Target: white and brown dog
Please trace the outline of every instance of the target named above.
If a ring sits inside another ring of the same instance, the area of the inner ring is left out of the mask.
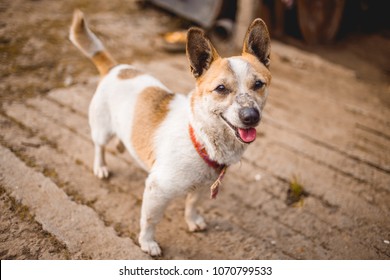
[[[185,218],[190,231],[205,230],[206,224],[195,208],[199,197],[199,189],[212,185],[211,197],[215,198],[218,191],[218,187],[227,167],[239,161],[247,147],[256,137],[255,127],[259,124],[268,93],[271,77],[269,70],[270,40],[266,24],[260,19],[253,20],[245,36],[242,55],[228,58],[221,58],[202,30],[197,28],[191,28],[187,35],[187,53],[192,73],[196,79],[195,89],[187,96],[173,93],[157,79],[129,65],[117,64],[104,47],[100,40],[88,28],[82,12],[76,10],[70,31],[70,39],[81,52],[93,61],[103,77],[90,104],[89,116],[92,138],[95,145],[94,174],[100,178],[106,178],[109,174],[104,157],[104,147],[113,136],[118,137],[121,148],[125,147],[143,169],[149,172],[145,187],[141,214],[139,242],[142,250],[153,256],[161,255],[161,250],[154,237],[155,227],[162,217],[167,204],[175,197],[186,194]]]

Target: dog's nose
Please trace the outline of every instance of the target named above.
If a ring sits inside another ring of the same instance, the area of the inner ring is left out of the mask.
[[[260,119],[260,114],[257,108],[241,108],[239,111],[239,117],[242,123],[247,126],[255,126],[259,123]]]

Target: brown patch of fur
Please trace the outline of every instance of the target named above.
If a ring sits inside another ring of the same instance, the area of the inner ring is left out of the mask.
[[[127,79],[131,79],[143,74],[140,70],[132,68],[127,68],[120,70],[120,72],[118,74],[118,78],[123,80]]]
[[[265,79],[266,85],[269,86],[271,82],[271,78],[272,78],[270,71],[268,69],[264,64],[260,63],[258,59],[253,55],[249,53],[243,53],[242,57],[249,62],[256,71],[257,72],[261,74]]]
[[[220,58],[219,58],[214,61],[206,73],[197,79],[197,84],[199,85],[203,83],[207,83],[214,80],[219,76],[220,76],[222,72],[226,71],[231,73],[232,71],[226,59]]]
[[[138,96],[136,106],[132,130],[132,135],[131,140],[134,148],[138,156],[149,170],[152,167],[155,161],[154,142],[154,138],[156,131],[168,113],[168,107],[175,94],[170,93],[165,90],[158,87],[148,87]]]
[[[92,56],[94,57],[91,58],[93,62],[97,68],[101,76],[103,76],[107,74],[110,70],[113,67],[117,64],[115,61],[107,51],[103,50],[104,51],[99,51]]]
[[[216,80],[223,72],[228,73],[232,71],[228,64],[226,59],[220,58],[219,58],[214,61],[207,72],[196,80],[197,85],[197,89],[196,90],[193,94],[190,101],[192,103],[190,104],[192,111],[193,109],[194,104],[196,101],[196,99],[202,98],[204,94],[211,93],[214,89],[211,82]],[[206,87],[212,87],[210,88],[204,88]]]
[[[224,84],[228,87],[234,85],[234,73],[229,64],[227,59],[221,58],[217,58],[212,64],[207,72],[196,80],[197,86],[196,91],[192,94],[190,102],[191,109],[193,110],[196,100],[202,98],[204,94],[211,94],[217,85],[215,81],[219,80],[222,75],[225,80]],[[244,53],[239,57],[245,60],[254,68],[257,73],[261,74],[267,87],[271,82],[271,74],[267,67],[263,64],[253,55],[249,53]],[[222,101],[227,98],[232,98],[231,94],[223,95],[213,94],[214,98],[217,100]]]

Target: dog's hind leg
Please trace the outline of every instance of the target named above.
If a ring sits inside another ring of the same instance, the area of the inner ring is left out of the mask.
[[[104,127],[93,125],[91,125],[92,137],[93,142],[95,147],[93,170],[95,175],[96,176],[101,179],[108,178],[109,176],[109,170],[108,170],[105,158],[105,146],[111,138],[112,134]]]
[[[199,189],[196,189],[188,193],[186,200],[185,209],[185,219],[189,229],[189,231],[193,232],[198,231],[202,231],[206,229],[207,225],[202,216],[198,214],[197,209],[196,211],[196,206],[199,200],[201,194]]]
[[[145,191],[144,191],[140,223],[141,229],[139,237],[139,242],[142,250],[152,256],[161,256],[161,250],[158,244],[154,238],[155,232],[155,228],[162,218],[165,210],[168,204],[172,197],[162,191],[159,187],[156,181],[150,175],[146,181]]]
[[[95,143],[95,153],[93,170],[95,175],[96,176],[101,179],[106,178],[108,178],[109,175],[109,171],[106,164],[104,153],[105,153],[105,149],[103,145],[100,145]]]
[[[109,111],[105,106],[95,95],[90,105],[89,116],[89,120],[91,129],[91,133],[92,139],[94,143],[95,149],[94,158],[93,171],[96,176],[101,179],[108,178],[109,174],[105,159],[105,146],[112,137],[111,124]]]

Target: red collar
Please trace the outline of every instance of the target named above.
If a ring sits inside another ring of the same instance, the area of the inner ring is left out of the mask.
[[[189,132],[192,143],[195,149],[199,155],[207,164],[218,172],[219,172],[226,166],[223,164],[221,164],[211,159],[210,158],[204,146],[198,142],[195,136],[193,127],[190,124],[189,126]]]
[[[211,160],[208,154],[203,145],[200,144],[195,137],[193,128],[190,124],[189,127],[189,132],[192,143],[195,149],[201,158],[211,167],[217,172],[219,173],[219,175],[217,179],[212,185],[210,188],[211,193],[210,194],[210,198],[212,199],[216,199],[223,178],[226,172],[227,168],[228,167],[224,164],[220,164],[217,162],[213,160]]]

